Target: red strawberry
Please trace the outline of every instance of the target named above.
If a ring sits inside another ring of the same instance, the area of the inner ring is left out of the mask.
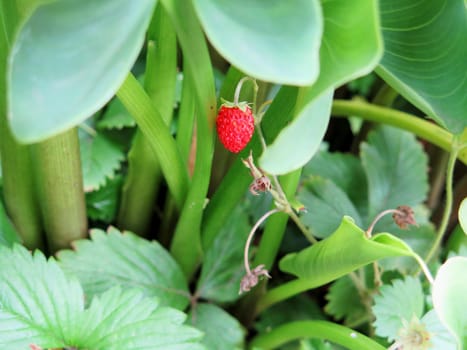
[[[217,132],[220,140],[225,147],[225,148],[234,153],[237,153],[244,149],[251,139],[254,132],[254,118],[250,107],[245,103],[241,103],[237,105],[225,103],[220,108],[216,120]]]

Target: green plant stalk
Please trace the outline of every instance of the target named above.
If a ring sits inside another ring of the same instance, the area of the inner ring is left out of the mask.
[[[5,114],[1,112],[0,121],[0,151],[2,168],[3,186],[3,193],[6,210],[11,220],[21,237],[25,246],[32,250],[35,249],[44,249],[44,245],[42,231],[41,217],[34,186],[34,177],[31,170],[31,161],[29,151],[29,146],[21,145],[15,141],[8,128]]]
[[[332,108],[332,116],[345,117],[350,115],[359,117],[366,120],[372,121],[394,126],[411,132],[416,135],[445,150],[451,153],[452,147],[453,135],[449,132],[433,123],[403,112],[388,108],[374,105],[361,100],[334,100]],[[467,149],[459,152],[458,157],[464,164],[467,164]]]
[[[188,175],[179,151],[168,127],[149,97],[133,75],[130,73],[123,84],[118,91],[117,95],[126,108],[135,119],[143,134],[149,142],[152,149],[159,161],[170,191],[174,198],[175,203],[178,208],[182,207],[185,200],[189,182]]]
[[[255,337],[251,342],[249,348],[252,349],[256,348],[263,349],[275,349],[291,341],[306,338],[314,338],[325,339],[337,344],[341,345],[348,349],[355,350],[384,350],[385,348],[370,338],[347,327],[326,321],[298,321],[285,324],[278,327],[267,333],[261,334]]]
[[[33,157],[34,170],[41,208],[42,216],[49,248],[52,253],[63,248],[69,248],[72,241],[86,237],[87,233],[87,222],[85,200],[81,167],[77,128],[70,130],[39,143],[31,145],[31,153]]]
[[[215,121],[216,105],[216,99],[213,73],[207,43],[193,7],[191,1],[169,0],[163,0],[161,2],[171,18],[182,50],[184,61],[184,73],[194,90],[196,101],[195,105],[196,115],[195,123],[193,127],[196,132],[196,157],[191,185],[187,196],[187,200],[179,219],[170,248],[171,252],[180,265],[188,278],[194,273],[201,258],[201,225],[211,172],[213,147],[213,129]]]
[[[6,72],[8,56],[13,34],[18,17],[17,9],[14,1],[0,3],[0,25],[3,29],[0,33],[0,149],[3,183],[3,194],[6,210],[15,227],[22,238],[25,245],[30,249],[43,248],[43,243],[41,219],[36,196],[31,169],[31,163],[29,151],[29,147],[17,143],[8,127],[6,96]]]
[[[454,170],[457,157],[459,152],[462,147],[459,143],[458,137],[454,137],[452,148],[452,151],[450,152],[446,170],[446,190],[445,207],[442,218],[441,222],[437,231],[437,235],[434,242],[431,247],[424,261],[428,264],[433,257],[436,253],[440,245],[446,231],[452,211],[453,201],[453,182]]]
[[[121,203],[118,218],[118,227],[146,236],[153,214],[153,207],[158,194],[162,174],[160,165],[144,135],[138,130],[129,154],[129,172],[123,187]],[[177,69],[177,45],[175,32],[168,16],[160,3],[156,8],[148,32],[148,39],[146,65],[146,71],[144,83],[144,87],[154,104],[158,109],[164,122],[169,126],[172,119],[175,94],[175,89]]]

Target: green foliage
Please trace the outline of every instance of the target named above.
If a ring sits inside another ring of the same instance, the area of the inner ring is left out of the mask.
[[[0,199],[0,246],[11,247],[15,243],[20,243],[21,239],[9,219],[5,211],[2,201]]]
[[[231,216],[208,250],[206,252],[200,276],[197,283],[196,294],[201,297],[212,301],[223,302],[229,302],[234,301],[240,297],[238,292],[241,279],[245,273],[245,269],[243,265],[243,255],[244,243],[250,230],[248,220],[246,214],[241,211],[241,209],[237,209]]]
[[[447,260],[439,269],[434,282],[432,295],[434,308],[444,326],[448,329],[455,338],[458,346],[461,350],[467,343],[467,316],[465,312],[459,312],[459,310],[466,310],[467,302],[465,296],[467,292],[467,282],[465,278],[461,278],[465,273],[467,266],[467,257],[454,257]]]
[[[137,288],[147,296],[156,297],[160,300],[161,305],[170,306],[182,310],[189,304],[189,294],[186,282],[180,268],[164,248],[158,243],[145,240],[129,232],[121,233],[114,228],[110,228],[107,233],[97,229],[91,230],[91,240],[79,240],[74,243],[74,250],[62,250],[58,255],[60,266],[68,273],[77,277],[83,286],[88,302],[96,295],[101,294],[112,287],[117,286],[124,288]]]
[[[209,349],[239,350],[244,349],[244,337],[245,331],[240,323],[236,319],[221,308],[213,304],[201,303],[195,306],[191,311],[189,317],[193,326],[205,333],[202,343]]]
[[[314,82],[319,72],[319,50],[323,28],[323,20],[318,0],[300,0],[294,3],[285,2],[276,0],[268,3],[252,3],[247,0],[238,1],[234,3],[229,1],[201,0],[194,3],[204,29],[210,41],[219,52],[230,62],[244,72],[256,78],[267,81],[286,84],[301,85],[308,85]],[[300,41],[296,40],[297,36],[309,44],[303,46]],[[283,54],[277,55],[278,47]],[[279,20],[281,25],[277,26]]]
[[[197,342],[201,337],[200,333],[192,328],[182,325],[185,315],[179,311],[169,308],[160,306],[156,299],[144,297],[142,293],[136,290],[123,291],[118,287],[110,289],[100,296],[93,299],[89,307],[85,310],[83,291],[78,281],[65,275],[53,259],[47,261],[41,252],[36,252],[33,256],[24,248],[17,245],[10,249],[0,247],[0,262],[3,268],[0,272],[0,327],[1,331],[0,344],[6,350],[26,349],[31,344],[45,348],[72,347],[92,349],[147,349],[162,346],[168,349],[205,349]]]
[[[464,198],[459,207],[459,208],[458,212],[459,222],[465,234],[467,234],[467,198]]]
[[[135,127],[136,123],[120,101],[119,99],[114,99],[108,104],[107,109],[100,119],[97,123],[97,127],[100,129],[122,129],[128,127]]]
[[[393,340],[397,338],[398,331],[403,327],[403,322],[410,322],[413,317],[420,319],[424,309],[424,296],[421,284],[419,280],[415,278],[407,276],[404,280],[397,280],[393,282],[391,286],[387,285],[383,286],[380,290],[381,294],[374,297],[375,304],[373,308],[376,319],[374,326],[377,335]]]
[[[344,319],[345,324],[353,324],[354,322],[364,318],[367,313],[366,309],[362,302],[362,298],[359,294],[352,279],[348,276],[344,276],[333,283],[326,297],[328,301],[325,308],[326,312],[338,320]]]
[[[467,18],[465,8],[465,2],[461,0],[447,0],[437,1],[425,0],[415,3],[410,0],[380,0],[380,8],[385,51],[378,73],[402,95],[440,124],[454,133],[460,133],[467,125],[465,114],[467,107],[467,101],[464,97],[467,86],[467,82],[462,73],[467,70],[467,45]]]
[[[101,133],[97,133],[96,135],[90,135],[83,132],[80,133],[81,157],[84,186],[86,192],[94,191],[99,189],[105,184],[108,179],[112,179],[115,175],[125,157],[124,153],[121,148],[117,144]]]
[[[143,43],[144,34],[150,19],[155,2],[151,0],[144,0],[135,5],[122,0],[115,1],[111,0],[84,3],[78,0],[64,2],[52,1],[38,7],[30,16],[22,18],[22,26],[14,43],[9,68],[9,91],[8,96],[12,130],[19,139],[30,142],[40,140],[65,130],[81,122],[102,107],[116,92],[134,63]]]
[[[428,189],[427,180],[427,158],[420,145],[412,134],[389,127],[382,127],[368,136],[368,143],[362,144],[361,153],[362,162],[368,180],[369,188],[369,220],[373,219],[379,212],[389,208],[395,208],[400,205],[416,206],[424,200]]]
[[[277,175],[288,173],[305,165],[317,151],[323,138],[329,122],[333,91],[329,90],[324,92],[308,104],[304,110],[302,110],[299,117],[281,131],[273,143],[265,150],[260,159],[260,164],[263,169],[269,173]]]
[[[117,175],[112,179],[107,180],[106,184],[97,190],[92,192],[86,193],[86,205],[87,213],[90,219],[102,221],[106,223],[110,223],[114,221],[117,213],[119,199],[123,181],[122,176]]]

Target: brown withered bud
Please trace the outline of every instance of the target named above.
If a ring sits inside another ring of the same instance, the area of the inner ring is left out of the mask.
[[[262,265],[259,265],[248,273],[243,277],[240,283],[240,287],[239,294],[250,291],[251,289],[257,285],[261,276],[265,276],[267,278],[271,278],[271,277],[266,269],[264,264],[260,264]]]
[[[414,225],[416,226],[417,224],[415,220],[414,213],[413,209],[410,207],[405,205],[401,205],[396,208],[396,211],[393,212],[392,216],[395,223],[402,229],[407,229],[408,225]]]
[[[242,159],[244,165],[250,170],[250,174],[255,179],[249,187],[249,191],[254,195],[259,195],[259,192],[266,192],[270,191],[272,187],[270,179],[266,176],[264,172],[254,164],[254,161],[251,150],[247,159]]]

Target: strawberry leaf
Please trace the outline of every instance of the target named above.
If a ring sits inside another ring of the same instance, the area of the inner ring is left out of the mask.
[[[95,229],[91,231],[91,240],[81,240],[74,242],[75,251],[63,250],[58,253],[59,264],[67,273],[77,276],[83,286],[88,300],[104,292],[114,286],[120,286],[124,288],[137,288],[147,296],[158,297],[162,306],[169,306],[179,309],[183,309],[189,304],[189,293],[184,276],[178,265],[163,247],[158,243],[145,240],[129,232],[123,234],[114,228],[110,228],[107,234],[100,230]]]
[[[106,184],[100,188],[98,190],[86,193],[86,207],[88,216],[93,220],[99,220],[108,223],[112,222],[115,218],[118,208],[118,201],[121,191],[123,181],[123,177],[118,174],[115,178],[107,180]]]
[[[121,163],[124,159],[124,153],[119,147],[119,146],[103,135],[99,133],[95,136],[81,134],[80,136],[81,156],[85,191],[89,192],[98,189],[105,184],[106,180],[114,177],[116,172],[120,168]]]
[[[20,237],[16,231],[13,225],[10,221],[7,215],[2,201],[0,199],[0,245],[11,247],[15,243],[20,243],[21,241]]]
[[[213,304],[200,303],[190,312],[189,317],[191,320],[191,325],[204,332],[205,336],[202,341],[207,349],[240,350],[245,348],[243,344],[244,340],[245,331],[239,321],[233,317],[221,308]]]
[[[126,127],[133,127],[137,125],[135,121],[119,99],[115,98],[108,105],[107,109],[100,120],[98,121],[97,126],[100,129],[122,129]]]
[[[386,337],[391,341],[397,338],[398,331],[403,327],[403,321],[410,322],[414,316],[419,319],[421,318],[424,305],[424,296],[420,281],[412,277],[408,276],[403,280],[395,280],[391,285],[383,285],[380,290],[380,295],[376,295],[374,299],[375,303],[373,310],[376,320],[374,324],[376,333],[378,336]]]

